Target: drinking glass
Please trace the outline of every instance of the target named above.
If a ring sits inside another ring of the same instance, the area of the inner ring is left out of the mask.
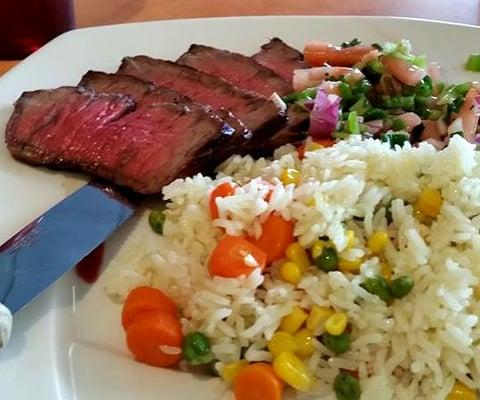
[[[33,52],[53,38],[66,31],[74,28],[74,23],[73,0],[0,0],[0,59],[18,59],[23,58]]]

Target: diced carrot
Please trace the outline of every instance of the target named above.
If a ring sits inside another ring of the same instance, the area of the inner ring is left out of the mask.
[[[210,209],[210,213],[212,220],[218,218],[219,216],[218,208],[215,200],[219,197],[225,197],[233,195],[236,187],[233,183],[229,182],[225,182],[220,184],[214,188],[210,195],[209,205]]]
[[[126,337],[127,345],[130,350],[138,361],[154,366],[163,367],[169,367],[173,366],[179,362],[181,358],[183,337],[181,324],[177,318],[167,313],[159,311],[146,311],[136,315],[133,320],[127,328]]]
[[[263,270],[265,268],[267,256],[264,251],[244,238],[236,236],[227,235],[221,239],[212,253],[209,262],[209,271],[212,276],[231,277],[238,277],[242,275],[248,276],[257,266]]]
[[[235,379],[233,387],[236,400],[281,400],[284,386],[283,382],[275,373],[272,366],[269,364],[260,362],[251,364],[241,369]]]
[[[134,289],[129,293],[125,301],[122,311],[122,325],[126,330],[136,315],[142,312],[149,311],[161,311],[176,317],[177,311],[175,304],[165,293],[158,289],[146,286],[142,286]]]
[[[285,257],[285,253],[287,246],[295,241],[293,233],[294,229],[294,223],[291,219],[289,222],[279,215],[271,213],[262,225],[262,234],[258,239],[252,238],[250,240],[251,242],[266,253],[267,257],[267,263],[269,263]]]
[[[368,45],[358,45],[351,47],[343,48],[335,46],[331,43],[315,41],[309,41],[304,48],[304,58],[308,65],[313,66],[320,66],[327,64],[334,66],[352,66],[361,61],[362,57],[369,53],[373,48]]]

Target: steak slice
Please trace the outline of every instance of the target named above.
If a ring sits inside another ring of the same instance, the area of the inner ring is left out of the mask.
[[[292,85],[276,73],[262,65],[253,59],[240,54],[203,45],[193,44],[177,61],[178,63],[192,67],[209,74],[221,77],[236,86],[240,88],[258,93],[269,98],[274,91],[283,96],[293,91]]]
[[[196,102],[210,106],[216,112],[224,108],[228,110],[238,117],[253,134],[253,138],[249,145],[261,142],[264,136],[284,125],[286,118],[277,108],[273,102],[251,92],[242,90],[215,76],[207,74],[190,67],[173,62],[159,59],[155,59],[142,55],[124,58],[118,72],[123,74],[132,75],[136,77],[163,87],[167,87],[185,95]],[[239,148],[239,153],[244,149]]]
[[[107,179],[141,193],[158,193],[164,185],[178,177],[191,175],[206,167],[213,169],[216,165],[211,165],[210,143],[222,135],[222,123],[200,108],[190,109],[182,105],[163,103],[136,104],[131,96],[97,93],[92,90],[73,87],[63,87],[53,90],[41,90],[24,93],[16,102],[14,111],[7,125],[5,141],[14,158],[33,164],[65,169],[76,169]]]
[[[81,79],[79,86],[96,90],[97,92],[110,93],[118,93],[132,96],[136,101],[142,105],[154,102],[161,102],[181,104],[189,108],[200,108],[211,115],[211,117],[223,121],[224,126],[223,131],[224,135],[220,138],[218,145],[218,152],[231,152],[232,148],[235,148],[251,137],[251,133],[243,124],[243,123],[226,109],[220,109],[215,112],[206,106],[194,102],[189,98],[171,89],[154,85],[132,76],[123,74],[107,73],[96,71],[88,71]],[[232,137],[227,146],[225,139],[226,135]],[[218,157],[223,158],[221,153]]]
[[[262,46],[260,51],[252,56],[253,59],[264,66],[274,71],[291,84],[293,77],[293,71],[296,69],[308,68],[303,58],[303,54],[297,50],[289,46],[279,38],[274,38]]]

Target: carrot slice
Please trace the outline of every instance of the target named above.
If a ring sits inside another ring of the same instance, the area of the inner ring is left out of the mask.
[[[256,266],[263,270],[265,268],[267,256],[265,252],[244,238],[236,236],[227,235],[221,239],[212,253],[209,262],[209,271],[212,276],[231,277],[235,278],[243,275],[248,276]]]
[[[179,320],[175,317],[167,313],[159,311],[146,311],[136,315],[133,320],[127,328],[126,337],[127,345],[130,350],[138,361],[154,366],[163,367],[168,367],[173,366],[179,362],[181,358],[182,338],[182,328]]]
[[[211,193],[209,203],[211,219],[217,219],[219,216],[218,208],[215,200],[219,197],[225,197],[233,195],[235,191],[235,187],[236,187],[233,183],[229,182],[224,182],[215,187]]]
[[[313,66],[321,66],[325,64],[329,64],[333,66],[345,66],[349,67],[361,61],[362,57],[374,49],[368,45],[361,45],[345,48],[338,47],[326,42],[311,41],[306,44],[304,51],[304,58],[308,65]]]
[[[173,316],[176,317],[177,311],[175,304],[165,293],[158,289],[146,286],[142,286],[134,289],[130,292],[125,301],[122,311],[122,325],[126,330],[136,315],[142,312],[155,310],[164,312]]]
[[[252,238],[249,240],[256,246],[264,251],[267,255],[267,263],[269,263],[285,257],[285,253],[287,246],[295,241],[293,233],[294,229],[294,223],[292,220],[288,221],[284,219],[279,215],[275,214],[271,214],[262,225],[262,234],[258,239]]]
[[[282,380],[276,375],[271,365],[266,363],[253,363],[241,369],[237,375],[234,382],[234,392],[236,400],[281,400],[282,398],[284,384]]]

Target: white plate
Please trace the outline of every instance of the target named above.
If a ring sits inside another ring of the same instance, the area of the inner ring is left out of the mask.
[[[366,42],[380,42],[410,38],[417,53],[425,53],[432,61],[437,59],[455,81],[479,79],[480,75],[463,72],[462,64],[470,53],[478,51],[480,29],[475,27],[396,18],[344,17],[247,17],[212,19],[182,20],[111,26],[72,31],[57,38],[9,72],[0,81],[0,129],[1,133],[12,109],[11,104],[25,90],[76,84],[84,72],[90,69],[114,71],[123,56],[143,53],[153,56],[175,59],[193,43],[202,43],[250,54],[271,37],[278,36],[301,50],[306,40],[317,38],[337,43],[357,37]],[[102,292],[102,278],[93,286],[84,285],[72,273],[64,277],[42,296],[15,317],[13,338],[7,350],[0,354],[0,399],[50,400],[63,399],[90,400],[165,399],[174,400],[185,399],[210,400],[230,397],[225,386],[216,380],[146,366],[134,362],[126,350],[119,321],[120,307],[110,302]],[[32,168],[11,160],[5,146],[0,146],[0,243],[84,182],[81,177]],[[112,239],[107,249],[107,260],[114,256],[119,244],[135,223],[134,219]]]

